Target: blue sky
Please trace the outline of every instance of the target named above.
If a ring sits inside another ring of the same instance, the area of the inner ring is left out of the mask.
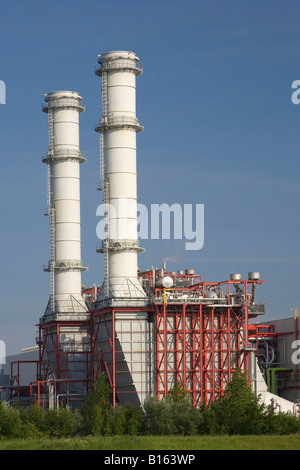
[[[87,151],[88,161],[81,168],[82,222],[82,259],[89,269],[82,277],[85,285],[102,283],[103,259],[95,252],[97,223],[96,210],[102,196],[96,189],[99,178],[99,147],[94,125],[101,115],[101,80],[93,74],[98,55],[111,50],[132,50],[140,57],[145,72],[137,81],[137,116],[146,129],[138,135],[138,186],[139,202],[146,204],[158,203],[205,204],[205,242],[202,250],[189,252],[184,249],[185,240],[143,240],[146,251],[138,257],[141,270],[160,265],[165,258],[169,270],[193,268],[208,281],[226,280],[231,272],[241,272],[245,278],[249,271],[259,271],[266,282],[258,291],[258,299],[266,302],[266,320],[291,316],[291,308],[299,307],[300,260],[299,173],[299,135],[300,107],[291,103],[292,81],[300,79],[300,39],[299,24],[300,4],[295,0],[246,0],[242,2],[230,0],[102,0],[27,1],[2,2],[0,21],[0,79],[6,82],[6,105],[0,105],[0,138],[1,170],[0,174],[1,258],[0,339],[6,342],[8,354],[35,344],[36,324],[44,311],[49,297],[49,275],[41,270],[49,258],[49,220],[42,214],[47,204],[46,169],[40,158],[48,149],[47,117],[40,111],[44,94],[55,90],[68,89],[78,91],[87,103],[86,112],[81,115],[81,148]]]

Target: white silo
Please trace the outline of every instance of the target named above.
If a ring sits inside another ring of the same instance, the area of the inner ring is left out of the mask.
[[[136,77],[143,72],[137,65],[139,59],[133,52],[123,51],[113,51],[98,56],[98,66],[95,73],[102,78],[102,116],[95,129],[100,135],[100,163],[103,195],[106,230],[101,249],[97,250],[104,253],[104,282],[99,296],[94,305],[93,315],[95,351],[102,351],[99,360],[105,359],[107,373],[112,377],[113,391],[121,404],[128,402],[138,405],[144,402],[145,398],[151,394],[154,381],[154,340],[152,319],[148,306],[149,300],[138,278],[138,253],[143,250],[139,245],[137,234],[137,181],[136,134],[143,129],[136,116]],[[96,375],[100,365],[95,361],[94,370]]]
[[[85,108],[80,104],[82,99],[77,92],[70,91],[58,91],[47,94],[42,109],[48,116],[49,138],[49,149],[43,160],[48,166],[48,209],[47,213],[50,217],[50,260],[44,271],[50,271],[51,285],[49,303],[39,325],[40,365],[41,375],[39,380],[46,381],[49,385],[48,394],[52,397],[51,387],[59,382],[59,386],[55,386],[56,400],[49,400],[49,406],[58,406],[60,396],[68,405],[70,397],[76,401],[85,395],[87,381],[89,346],[89,313],[82,295],[81,272],[85,270],[81,258],[80,183],[80,163],[87,161],[81,154],[79,143],[79,115]]]
[[[80,103],[82,99],[77,92],[70,91],[59,91],[48,93],[45,97],[45,103],[42,108],[44,112],[48,114],[49,138],[49,149],[43,161],[48,165],[49,192],[48,199],[51,237],[50,244],[51,255],[49,263],[45,268],[51,274],[51,295],[46,314],[55,313],[77,313],[86,312],[86,307],[81,294],[81,272],[85,269],[81,259],[81,232],[80,209],[80,163],[86,160],[82,157],[79,142],[79,114],[85,109]]]
[[[106,216],[107,228],[100,252],[104,253],[105,258],[104,267],[104,285],[99,299],[113,299],[113,303],[120,302],[141,305],[145,302],[146,296],[137,277],[137,254],[141,250],[137,237],[137,187],[136,164],[136,133],[143,129],[136,116],[136,77],[142,73],[141,69],[136,66],[140,59],[132,52],[124,51],[114,51],[100,55],[98,59],[99,66],[95,73],[102,78],[102,116],[95,129],[100,135],[100,155],[103,197],[106,208]]]

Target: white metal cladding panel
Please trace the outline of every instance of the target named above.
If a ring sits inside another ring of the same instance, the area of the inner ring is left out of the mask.
[[[81,285],[80,280],[81,282],[81,276],[79,271],[58,271],[56,274],[55,279],[56,295],[59,297],[62,293],[64,299],[68,299],[69,295],[78,296],[78,288],[80,290]]]
[[[74,178],[59,176],[52,179],[53,184],[52,185],[53,191],[55,195],[55,200],[63,200],[61,199],[80,201],[80,183],[79,178]]]
[[[137,240],[137,217],[136,219],[137,205],[136,200],[121,198],[123,199],[111,199],[109,209],[109,231],[108,231],[110,240]]]
[[[132,173],[114,173],[110,180],[110,197],[111,199],[115,198],[124,197],[135,200],[137,199],[137,188],[136,175]]]
[[[117,147],[113,148],[109,148],[107,151],[107,173],[111,174],[112,173],[132,173],[136,174],[137,167],[136,166],[136,161],[135,154],[136,150],[135,148],[127,147],[126,156],[120,154],[120,149]]]
[[[66,326],[65,328],[63,327],[60,328],[60,345],[64,351],[89,351],[89,326]]]
[[[135,175],[131,173],[114,173],[112,178],[110,180],[110,200],[113,200],[115,198],[127,198],[130,200],[137,201],[137,185]]]
[[[72,222],[76,223],[80,223],[80,201],[78,200],[59,200],[55,202],[55,207],[56,211],[55,216],[56,223],[68,223]]]
[[[148,323],[146,313],[128,312],[119,312],[115,314],[116,316],[116,337],[115,346],[116,350],[115,359],[115,377],[116,391],[119,401],[123,404],[127,402],[138,404],[143,403],[153,390],[154,378],[154,372],[151,364],[154,364],[154,343],[153,324]],[[109,336],[112,332],[111,318],[106,317],[106,326],[103,324],[100,325],[98,336],[100,350],[104,353],[110,374],[112,374],[112,364],[111,345],[109,341]],[[97,321],[94,328],[97,329]],[[97,363],[94,368],[97,369]]]
[[[139,314],[131,314],[126,312],[124,315],[124,320],[122,320],[122,314],[118,314],[118,317],[116,321],[116,331],[124,356],[126,362],[132,375],[132,379],[140,398],[141,402],[146,398],[147,393],[149,394],[152,372],[150,366],[152,360],[153,362],[151,343],[153,340],[153,336],[150,330],[151,327],[147,319],[147,314],[143,313]],[[136,316],[136,318],[129,319],[130,315]]]
[[[58,177],[75,178],[79,180],[80,178],[80,168],[77,162],[71,161],[65,160],[67,159],[63,159],[61,160],[57,160],[51,163],[52,167],[53,177]]]
[[[109,86],[113,87],[126,86],[132,87],[135,88],[135,75],[131,72],[121,71],[123,72],[117,71],[109,73]]]
[[[81,228],[80,224],[73,224],[71,234],[67,224],[61,223],[57,223],[56,226],[56,239],[57,243],[61,241],[67,240],[81,242]]]
[[[121,218],[125,218],[136,219],[137,207],[137,203],[136,199],[129,198],[125,197],[122,197],[118,198],[114,198],[110,199],[110,214],[109,214],[111,219]]]
[[[124,283],[124,277],[130,279],[135,277],[140,287],[140,283],[137,278],[137,253],[133,252],[121,252],[119,253],[111,253],[109,262],[110,276],[112,277],[123,278]]]
[[[121,113],[129,113],[135,116],[136,110],[136,98],[135,79],[135,75],[130,72],[119,71],[119,72],[108,73],[108,86],[107,90],[108,102],[108,112],[116,114]]]
[[[78,110],[66,109],[56,109],[54,112],[54,145],[57,146],[63,145],[62,146],[68,145],[75,146],[79,146],[79,115]]]
[[[144,295],[138,280],[134,277],[126,279],[126,283],[124,282],[124,278],[112,277],[110,279],[110,288],[112,292],[112,296],[116,298],[124,299],[128,299],[128,303],[132,301],[132,299],[138,298],[140,297],[144,297]]]
[[[123,87],[108,87],[108,98],[109,102],[108,109],[108,113],[113,113],[114,117],[115,116],[127,114],[132,117],[135,117],[136,104],[135,101],[135,88],[131,87]]]
[[[61,260],[69,260],[80,261],[81,255],[81,245],[80,241],[77,241],[72,239],[73,234],[72,236],[68,237],[69,239],[65,241],[63,241],[57,240],[56,247],[56,261],[58,262]]]
[[[118,128],[114,129],[106,130],[105,137],[105,143],[106,151],[110,152],[111,149],[136,149],[136,131],[133,129],[127,129]]]

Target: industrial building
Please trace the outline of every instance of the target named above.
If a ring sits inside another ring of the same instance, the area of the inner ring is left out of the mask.
[[[166,265],[141,272],[138,267],[138,255],[144,251],[139,244],[137,232],[137,196],[136,143],[137,133],[143,130],[136,115],[136,80],[142,73],[138,57],[131,51],[114,51],[100,55],[95,73],[102,80],[102,115],[95,128],[100,137],[100,157],[99,161],[103,199],[104,234],[102,244],[96,250],[104,256],[104,273],[101,287],[82,288],[81,274],[86,268],[81,258],[80,185],[80,164],[86,161],[80,150],[79,133],[79,118],[84,109],[81,96],[72,90],[47,93],[42,110],[48,117],[49,139],[48,152],[42,157],[48,172],[48,214],[50,221],[50,259],[44,269],[50,274],[50,296],[44,313],[39,320],[35,359],[30,358],[31,376],[26,384],[20,374],[27,361],[19,359],[7,361],[5,374],[10,376],[10,383],[2,386],[1,391],[4,400],[19,399],[25,404],[37,402],[42,406],[53,408],[62,404],[74,407],[80,405],[100,374],[105,373],[111,388],[112,404],[129,402],[140,407],[150,395],[156,395],[158,399],[163,399],[178,381],[190,394],[193,405],[198,406],[204,402],[209,405],[222,395],[235,370],[248,371],[253,387],[264,403],[272,403],[280,410],[298,414],[300,372],[292,357],[299,334],[299,322],[296,310],[290,319],[264,323],[265,304],[256,302],[256,292],[264,282],[259,272],[250,272],[244,277],[239,273],[229,273],[226,281],[206,282],[201,274],[184,267],[175,272],[168,271]]]

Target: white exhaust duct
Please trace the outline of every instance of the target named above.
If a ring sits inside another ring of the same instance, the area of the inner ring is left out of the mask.
[[[137,277],[137,253],[142,250],[137,239],[137,186],[136,163],[136,133],[143,130],[136,116],[136,76],[141,74],[142,70],[137,67],[139,60],[133,52],[121,51],[115,51],[100,55],[98,61],[100,67],[96,69],[95,74],[102,77],[102,116],[95,129],[100,135],[100,160],[102,183],[106,213],[107,231],[100,250],[105,255],[104,280],[103,288],[98,300],[112,299],[116,302],[126,303],[130,298],[130,305],[141,304],[145,301],[146,295]]]
[[[45,270],[50,271],[51,279],[51,295],[46,314],[67,313],[77,313],[86,312],[86,307],[81,294],[81,272],[85,269],[81,260],[81,232],[80,209],[80,163],[86,160],[82,157],[79,145],[79,114],[85,109],[80,103],[82,99],[77,92],[70,91],[57,91],[46,95],[43,111],[48,114],[49,130],[49,149],[43,161],[48,164],[49,190],[48,199],[51,235],[51,259]]]

